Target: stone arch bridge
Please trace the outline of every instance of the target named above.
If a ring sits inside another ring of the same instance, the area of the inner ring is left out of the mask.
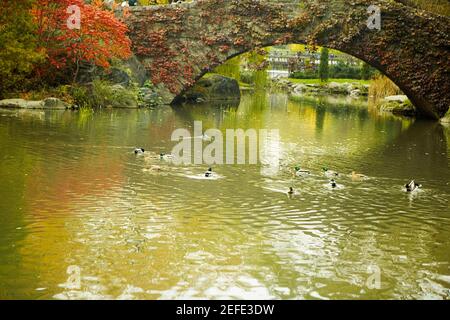
[[[295,1],[257,0],[198,0],[191,2],[161,6],[131,7],[125,20],[129,28],[129,35],[133,43],[133,51],[145,66],[153,83],[157,85],[165,102],[170,103],[191,86],[208,71],[237,55],[266,46],[295,43],[324,46],[344,52],[361,59],[384,73],[398,85],[425,116],[437,119],[444,116],[450,105],[450,18],[429,13],[403,5],[400,0],[299,0]],[[370,5],[378,5],[381,15],[381,30],[369,28],[367,23],[371,15],[368,9]]]

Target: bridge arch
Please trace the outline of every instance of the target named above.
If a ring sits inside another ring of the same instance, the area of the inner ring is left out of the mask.
[[[164,6],[134,7],[126,20],[133,43],[133,50],[149,72],[152,82],[157,85],[165,102],[170,103],[191,86],[207,72],[235,56],[261,47],[293,43],[316,45],[335,49],[358,58],[381,71],[399,86],[423,115],[437,119],[444,116],[450,106],[450,19],[408,7],[396,1],[384,0],[377,1],[381,14],[381,30],[368,28],[367,22],[370,16],[368,8],[373,4],[373,0],[287,0],[283,1],[267,0],[199,0],[195,2]]]

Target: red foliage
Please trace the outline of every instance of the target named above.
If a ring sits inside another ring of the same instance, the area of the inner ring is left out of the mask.
[[[107,68],[111,58],[128,58],[131,54],[131,43],[126,35],[127,27],[115,17],[113,13],[102,8],[101,1],[94,1],[91,5],[85,4],[83,0],[37,0],[33,12],[37,26],[38,37],[40,46],[46,51],[50,64],[57,69],[64,69],[76,66],[83,62],[90,63]],[[80,29],[70,29],[67,25],[72,13],[68,12],[68,7],[74,5],[80,7]]]

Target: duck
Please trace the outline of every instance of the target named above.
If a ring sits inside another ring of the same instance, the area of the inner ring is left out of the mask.
[[[162,160],[169,161],[173,159],[173,156],[170,154],[160,153],[159,157],[161,161]]]
[[[406,184],[405,187],[407,192],[412,192],[422,187],[422,185],[417,183],[413,180],[412,181]]]
[[[311,174],[309,170],[302,169],[298,166],[297,165],[294,169],[295,171],[295,175],[298,176],[303,176]]]
[[[205,173],[205,177],[208,178],[212,176],[213,174],[212,168],[209,168]]]
[[[294,187],[290,187],[288,192],[286,193],[290,196],[293,196],[295,193],[294,189],[292,188]]]
[[[335,177],[339,176],[339,173],[335,171],[330,170],[326,167],[323,167],[322,169],[325,175],[329,177]]]
[[[134,151],[135,154],[144,154],[145,150],[142,148],[136,148]]]
[[[333,179],[331,180],[330,181],[330,185],[332,188],[336,188],[337,186],[337,184],[335,180]]]
[[[352,171],[351,176],[352,179],[355,180],[364,180],[369,178],[367,176],[363,174],[357,173],[354,171]]]

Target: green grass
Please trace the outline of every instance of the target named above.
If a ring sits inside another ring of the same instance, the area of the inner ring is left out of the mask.
[[[323,82],[322,83],[320,79],[300,79],[288,78],[288,82],[289,81],[293,83],[310,84],[324,84],[332,82],[341,83],[356,83],[364,85],[365,84],[369,85],[371,81],[372,80],[367,80],[347,79],[329,79],[328,82]]]

